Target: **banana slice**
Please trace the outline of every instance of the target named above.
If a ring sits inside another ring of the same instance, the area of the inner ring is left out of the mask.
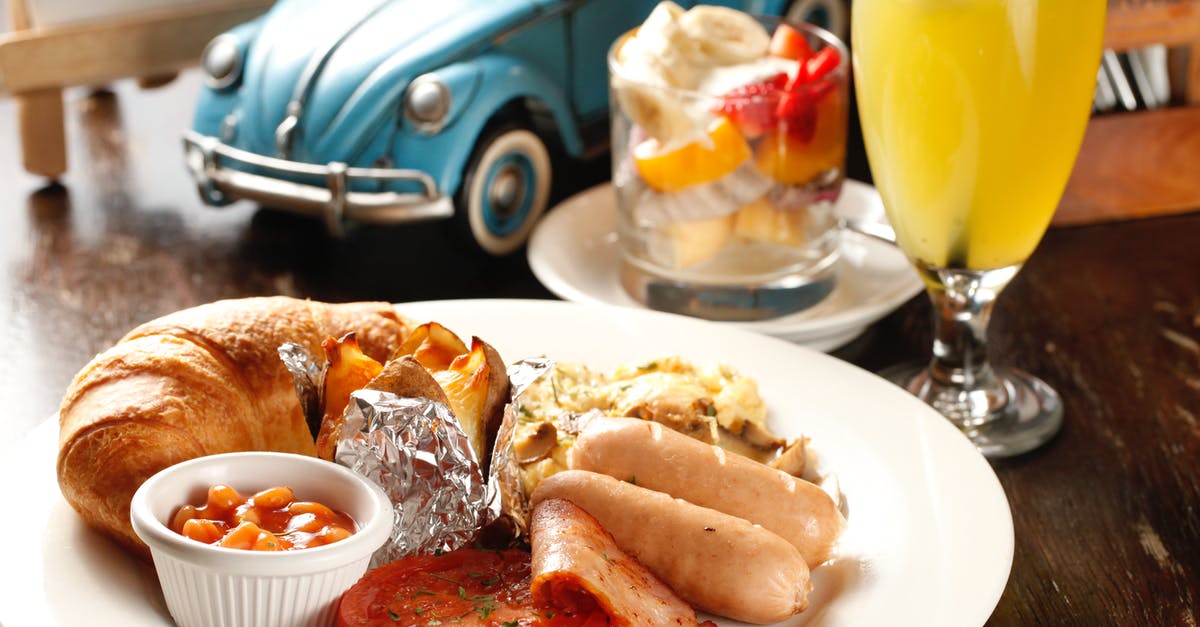
[[[694,124],[684,112],[683,103],[669,91],[652,86],[613,77],[613,88],[624,113],[649,136],[663,145],[673,145],[694,134]]]
[[[766,56],[770,42],[770,36],[762,25],[754,18],[743,12],[727,7],[704,5],[697,5],[678,18],[679,27],[699,46],[699,51],[712,64],[724,65],[745,62]]]
[[[668,1],[658,4],[633,36],[626,41],[617,52],[617,60],[629,77],[689,90],[695,87],[700,77],[698,69],[692,60],[706,57],[699,49],[699,42],[695,41],[683,30],[678,21],[686,12],[676,4]]]
[[[620,74],[628,79],[666,88],[694,89],[701,77],[696,67],[679,59],[680,54],[674,51],[657,52],[650,48],[656,45],[652,39],[644,39],[640,37],[631,37],[621,47],[616,57],[621,69]]]
[[[729,215],[721,217],[670,224],[661,230],[661,243],[656,251],[664,265],[677,269],[688,268],[711,258],[723,249],[733,237],[734,215]]]

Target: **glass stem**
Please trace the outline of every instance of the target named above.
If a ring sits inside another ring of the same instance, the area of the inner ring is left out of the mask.
[[[913,391],[962,428],[976,427],[1000,417],[1007,407],[1009,393],[1002,381],[996,376],[987,359],[987,329],[995,299],[1017,269],[1006,269],[996,271],[977,271],[938,269],[928,269],[926,273],[935,324],[932,356],[927,375],[915,380]]]

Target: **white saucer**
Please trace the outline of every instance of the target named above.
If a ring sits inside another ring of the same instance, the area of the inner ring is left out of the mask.
[[[775,319],[750,322],[720,322],[792,341],[818,350],[829,351],[847,343],[862,333],[867,326],[891,312],[923,289],[919,278],[899,249],[879,240],[848,232],[842,238],[840,267],[836,287],[822,302],[806,310]],[[615,230],[616,219],[615,196],[611,183],[605,183],[576,194],[556,206],[543,218],[532,234],[527,251],[529,263],[534,274],[551,292],[568,301],[617,305],[645,309],[620,286],[618,274],[619,252]],[[878,191],[871,186],[856,181],[846,180],[836,211],[843,216],[867,222],[887,222]]]

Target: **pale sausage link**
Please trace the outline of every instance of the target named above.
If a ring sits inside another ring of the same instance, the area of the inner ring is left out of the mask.
[[[809,567],[814,568],[828,559],[845,522],[831,497],[815,485],[750,459],[701,442],[652,422],[630,418],[603,418],[590,421],[573,445],[568,455],[568,467],[602,473],[706,507],[748,520],[776,533],[799,549]]]
[[[701,610],[745,622],[776,623],[805,609],[810,588],[808,567],[797,549],[777,535],[747,521],[597,473],[569,469],[542,479],[532,496],[532,504],[556,497],[569,500],[595,517],[620,547],[643,564],[687,602]]]

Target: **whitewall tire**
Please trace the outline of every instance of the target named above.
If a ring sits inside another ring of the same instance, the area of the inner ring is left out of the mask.
[[[543,141],[529,130],[518,128],[504,128],[486,137],[477,148],[466,173],[458,210],[464,214],[471,238],[482,251],[495,256],[506,255],[518,249],[526,242],[533,227],[546,209],[552,183],[552,168],[548,151]]]

